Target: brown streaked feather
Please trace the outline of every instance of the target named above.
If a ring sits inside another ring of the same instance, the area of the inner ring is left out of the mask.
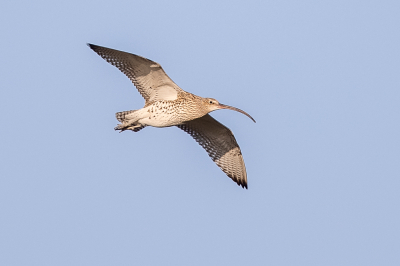
[[[245,166],[240,148],[237,143],[235,138],[231,131],[208,114],[204,116],[190,121],[189,121],[177,126],[193,137],[207,152],[213,161],[234,181],[239,185],[247,189],[247,176]]]
[[[147,103],[159,100],[176,100],[178,92],[183,91],[182,89],[171,80],[159,64],[155,62],[140,56],[112,49],[91,44],[87,45],[108,62],[116,67],[122,72],[131,80]]]

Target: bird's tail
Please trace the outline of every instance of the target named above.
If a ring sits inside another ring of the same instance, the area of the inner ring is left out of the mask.
[[[117,112],[116,114],[116,118],[119,122],[123,122],[125,121],[125,117],[130,114],[136,111],[137,110],[131,110],[129,111]]]

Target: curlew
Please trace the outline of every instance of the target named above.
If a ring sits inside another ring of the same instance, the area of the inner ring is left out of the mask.
[[[91,44],[87,44],[90,48],[108,62],[116,67],[128,77],[136,87],[145,100],[145,105],[142,109],[120,112],[116,113],[116,118],[120,122],[115,129],[121,131],[130,130],[137,132],[147,126],[160,127],[176,126],[190,135],[203,147],[214,162],[221,168],[223,172],[240,186],[247,189],[247,175],[241,151],[233,134],[229,129],[209,115],[210,112],[221,109],[230,109],[244,114],[255,122],[249,114],[237,108],[222,104],[212,98],[203,98],[187,92],[183,90],[173,82],[158,63],[137,55]]]

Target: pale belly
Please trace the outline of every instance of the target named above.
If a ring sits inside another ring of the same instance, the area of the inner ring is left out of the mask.
[[[157,106],[152,105],[139,110],[140,113],[138,121],[141,124],[146,126],[161,127],[168,127],[178,125],[187,120],[184,113],[179,113],[170,108],[166,104],[165,108],[161,103]]]
[[[177,117],[166,114],[160,113],[162,114],[153,114],[139,120],[139,123],[143,125],[157,127],[168,127],[178,125],[185,121],[183,121]]]

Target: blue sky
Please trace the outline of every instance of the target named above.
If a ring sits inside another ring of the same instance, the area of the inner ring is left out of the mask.
[[[59,1],[39,1],[1,1],[0,6],[0,46],[2,53],[0,64],[1,133],[0,160],[0,265],[400,265],[400,233],[400,103],[400,3],[396,1]],[[243,109],[255,118],[256,124],[240,113],[225,110],[213,112],[213,116],[233,131],[242,150],[247,168],[249,191],[238,187],[213,163],[202,148],[188,135],[176,128],[147,128],[139,132],[114,132],[116,112],[141,108],[144,101],[128,79],[87,47],[87,42],[137,54],[158,62],[175,82],[186,91]]]

